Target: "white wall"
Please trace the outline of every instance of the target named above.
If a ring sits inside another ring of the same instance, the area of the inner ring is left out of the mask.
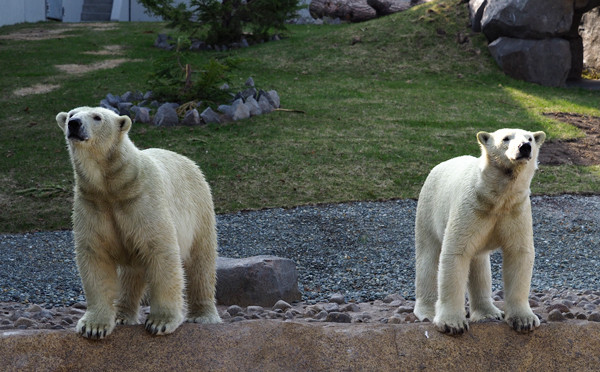
[[[147,21],[159,21],[162,19],[160,17],[150,16],[145,13],[145,8],[136,0],[113,0],[113,7],[111,16],[111,20],[116,21],[129,21],[129,20],[137,22],[140,21],[142,22]],[[175,0],[174,3],[175,5],[181,3],[188,3],[188,0]],[[129,18],[129,10],[131,6],[131,18]]]
[[[81,22],[81,16],[83,5],[84,0],[63,0],[63,7],[64,11],[63,18],[63,22]]]
[[[9,25],[26,22],[36,22],[45,20],[45,0],[1,0],[0,22],[0,26]]]

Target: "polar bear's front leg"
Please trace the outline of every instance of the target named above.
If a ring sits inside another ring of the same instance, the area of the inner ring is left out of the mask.
[[[185,306],[183,295],[184,285],[184,279],[183,270],[178,248],[175,249],[165,250],[164,253],[158,254],[154,257],[150,258],[146,272],[150,293],[150,312],[145,323],[145,327],[147,331],[154,335],[162,335],[174,332],[184,322]]]
[[[475,322],[488,319],[499,320],[503,320],[504,313],[494,305],[491,296],[491,271],[490,256],[488,252],[474,256],[471,261],[469,273],[468,287],[470,307],[471,312],[470,317],[470,322]]]
[[[117,289],[117,278],[116,265],[110,259],[99,257],[92,253],[92,250],[80,250],[76,257],[79,270],[87,302],[87,309],[83,317],[78,321],[76,329],[77,333],[87,338],[94,339],[102,339],[109,335],[113,330],[115,326],[115,311],[113,304]]]
[[[435,314],[433,322],[439,331],[447,334],[456,335],[466,332],[469,328],[465,312],[465,297],[467,281],[469,271],[470,257],[462,254],[451,253],[445,252],[443,247],[440,259],[438,277],[438,299],[436,303]]]
[[[507,323],[515,330],[519,332],[531,332],[540,325],[539,319],[533,312],[530,307],[528,298],[533,267],[534,257],[533,242],[530,249],[516,250],[505,249],[503,256],[503,276],[506,293],[505,301],[506,305],[506,313],[505,318]]]

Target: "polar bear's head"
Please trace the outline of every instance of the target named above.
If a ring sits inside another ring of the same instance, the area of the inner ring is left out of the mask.
[[[486,157],[487,161],[504,169],[511,170],[525,164],[532,163],[537,167],[537,158],[540,147],[544,141],[546,136],[544,132],[540,131],[536,132],[530,132],[519,129],[501,129],[492,133],[480,132],[476,135],[482,150],[482,154]]]
[[[131,127],[131,119],[127,116],[120,116],[110,110],[99,107],[80,107],[67,112],[61,112],[56,117],[56,121],[64,133],[68,144],[70,148],[88,148],[103,153],[118,143]]]

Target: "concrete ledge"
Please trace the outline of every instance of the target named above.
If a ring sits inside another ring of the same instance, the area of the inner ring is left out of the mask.
[[[445,336],[435,331],[431,324],[413,324],[405,325],[305,323],[259,320],[213,325],[185,324],[170,336],[154,337],[147,334],[141,326],[121,326],[105,341],[90,341],[79,337],[72,331],[3,331],[0,335],[0,364],[3,370],[36,371],[135,371],[196,370],[229,371],[245,370],[280,371],[367,370],[371,371],[414,370],[474,371],[489,370],[557,370],[588,371],[597,370],[600,365],[600,323],[581,321],[544,324],[532,334],[522,335],[516,333],[502,323],[474,324],[469,333],[460,337]]]

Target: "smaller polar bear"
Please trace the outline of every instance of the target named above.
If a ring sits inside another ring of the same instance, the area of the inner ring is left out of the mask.
[[[507,323],[516,331],[527,332],[539,326],[539,318],[532,312],[528,301],[534,258],[534,249],[530,197],[530,183],[537,167],[538,151],[545,139],[545,132],[533,133],[517,129],[502,129],[492,133],[480,132],[476,135],[482,151],[481,157],[463,156],[451,159],[434,167],[424,183],[418,200],[415,231],[416,259],[416,302],[414,312],[419,320],[431,319],[439,331],[450,334],[461,334],[468,330],[464,302],[467,288],[471,307],[470,321],[505,318]],[[503,275],[506,297],[506,315],[494,305],[491,296],[491,277],[490,252],[500,247],[503,253]]]
[[[147,287],[151,309],[144,326],[150,333],[159,335],[171,333],[186,319],[191,322],[216,323],[221,322],[215,304],[216,266],[217,249],[216,226],[211,191],[200,169],[188,158],[166,150],[156,149],[139,150],[129,139],[128,132],[132,124],[128,116],[120,116],[104,108],[81,107],[57,114],[56,119],[65,135],[75,176],[73,220],[76,260],[88,305],[87,310],[76,326],[77,332],[87,338],[102,339],[112,332],[116,324],[139,324],[138,312],[141,299]]]

